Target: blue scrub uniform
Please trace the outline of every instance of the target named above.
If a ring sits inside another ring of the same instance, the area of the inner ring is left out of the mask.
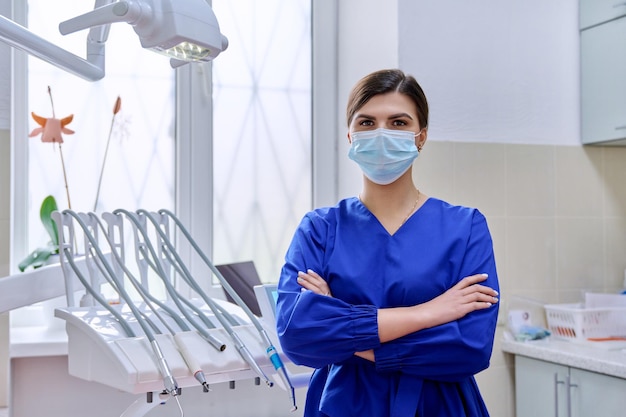
[[[467,276],[486,272],[490,277],[483,284],[499,290],[491,237],[484,217],[477,209],[455,206],[431,197],[391,236],[372,213],[356,198],[347,198],[333,207],[317,209],[305,215],[294,236],[286,255],[286,262],[281,272],[277,305],[277,329],[283,351],[294,363],[315,368],[307,394],[305,416],[357,417],[436,417],[489,416],[473,376],[489,366],[498,311],[498,304],[486,309],[472,312],[459,320],[416,332],[383,344],[378,338],[377,309],[421,304],[436,297]],[[332,292],[332,298],[301,290],[297,282],[297,273],[308,269],[315,271],[327,281]],[[354,356],[355,352],[374,349],[376,361],[372,362]]]

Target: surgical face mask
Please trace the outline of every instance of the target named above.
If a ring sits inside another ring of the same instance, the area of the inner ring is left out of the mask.
[[[365,176],[373,182],[380,185],[386,185],[395,181],[407,171],[419,153],[415,143],[416,132],[380,128],[372,131],[352,132],[352,141],[348,156],[359,165]]]

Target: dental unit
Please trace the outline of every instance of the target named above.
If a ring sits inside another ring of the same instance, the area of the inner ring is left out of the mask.
[[[201,386],[204,392],[209,392],[209,384],[237,380],[254,378],[256,383],[261,379],[271,388],[275,382],[288,393],[291,411],[297,410],[293,377],[297,378],[296,386],[305,386],[309,373],[290,375],[279,351],[271,341],[269,333],[275,334],[272,323],[259,320],[200,248],[176,216],[168,210],[153,212],[139,209],[135,212],[120,209],[101,215],[102,221],[95,213],[78,213],[68,210],[52,213],[59,235],[61,268],[65,279],[68,308],[56,308],[55,316],[65,320],[68,337],[68,372],[73,376],[107,385],[134,394],[146,393],[148,401],[141,396],[121,416],[128,417],[141,416],[173,397],[182,417],[184,411],[179,399],[183,387]],[[235,303],[210,297],[190,271],[169,236],[175,236],[189,245],[210,271],[208,278],[214,275]],[[123,238],[126,224],[130,224],[134,235],[135,263],[130,262]],[[84,256],[89,277],[77,266],[78,231],[83,235]],[[181,294],[186,285],[190,296]],[[151,401],[155,392],[161,401]],[[105,290],[115,295],[104,297]],[[229,343],[236,349],[227,349]],[[138,278],[132,270],[139,271]]]

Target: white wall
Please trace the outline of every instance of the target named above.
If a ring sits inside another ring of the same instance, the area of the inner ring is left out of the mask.
[[[361,176],[357,166],[345,156],[348,150],[344,110],[349,90],[360,77],[377,69],[399,67],[415,76],[426,91],[431,110],[429,140],[464,142],[484,142],[578,146],[580,142],[580,111],[578,2],[569,0],[506,2],[498,0],[476,0],[469,2],[461,0],[393,0],[343,0],[339,2],[338,77],[338,198],[356,195],[361,186]]]
[[[399,66],[412,73],[422,85],[430,102],[432,114],[429,139],[471,142],[496,142],[534,144],[580,145],[580,115],[578,1],[566,0],[531,0],[520,2],[493,0],[429,0],[423,1],[399,0]]]
[[[340,198],[356,195],[360,191],[362,177],[358,166],[352,161],[347,158],[348,147],[345,113],[347,99],[351,88],[360,78],[375,70],[398,67],[398,0],[341,0],[338,4],[338,55],[337,59],[338,83],[337,105],[338,111],[338,129],[337,136],[339,141],[338,150],[338,194]]]

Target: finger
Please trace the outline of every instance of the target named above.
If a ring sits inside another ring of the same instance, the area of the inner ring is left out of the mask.
[[[314,284],[300,277],[298,277],[298,284],[305,289],[308,290],[321,294],[322,294],[322,291]]]
[[[494,304],[495,303],[485,302],[475,302],[473,305],[474,310],[481,310],[491,308]]]
[[[468,293],[472,293],[474,292],[489,295],[494,297],[499,295],[499,293],[494,289],[490,287],[478,284],[474,284],[474,285],[468,287],[464,290]]]
[[[324,279],[319,275],[319,274],[314,271],[310,269],[307,269],[307,274],[317,279],[322,280]]]
[[[307,273],[301,271],[299,272],[298,273],[298,280],[302,282],[306,282],[309,284],[318,287],[322,287],[325,282],[323,279],[315,277],[307,272]]]
[[[298,284],[308,288],[308,287],[313,286],[313,284],[310,280],[310,276],[307,274],[301,271],[298,272],[297,280]]]
[[[313,271],[309,269],[310,270],[307,270],[308,279],[309,281],[314,283],[319,286],[322,287],[327,285],[327,283],[320,275]]]
[[[459,281],[456,285],[460,288],[464,288],[484,281],[488,278],[488,274],[478,274],[474,275],[465,277]]]
[[[298,284],[304,288],[318,294],[323,295],[330,295],[330,290],[326,283],[323,279],[314,277],[310,274],[300,271],[299,270],[297,280]]]
[[[488,295],[490,294],[480,293],[473,293],[467,296],[466,297],[466,298],[470,304],[473,303],[486,303],[490,305],[497,303],[499,300],[496,296]]]

